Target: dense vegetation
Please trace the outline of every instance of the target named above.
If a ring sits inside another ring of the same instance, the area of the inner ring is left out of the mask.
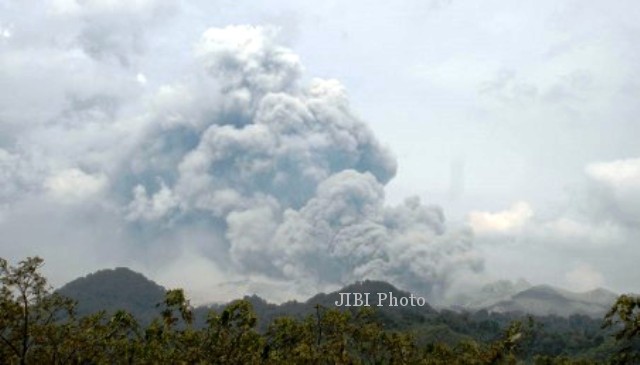
[[[368,308],[355,311],[340,311],[317,304],[308,315],[278,316],[272,311],[273,319],[259,327],[252,301],[264,307],[256,298],[246,298],[217,309],[209,309],[200,324],[196,323],[198,313],[191,307],[182,290],[168,290],[159,304],[156,318],[141,324],[135,316],[124,310],[104,311],[92,314],[78,314],[76,302],[56,292],[50,293],[45,278],[38,272],[43,260],[30,257],[15,266],[0,258],[0,364],[308,364],[515,364],[520,363],[553,364],[640,363],[640,297],[620,296],[603,321],[597,323],[587,317],[522,319],[482,312],[472,314],[447,311],[437,312],[428,307],[421,313],[374,312]]]

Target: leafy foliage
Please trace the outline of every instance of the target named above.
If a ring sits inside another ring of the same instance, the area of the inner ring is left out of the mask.
[[[280,316],[271,320],[264,330],[258,329],[258,319],[250,300],[236,301],[219,310],[210,309],[202,326],[196,324],[196,313],[181,289],[167,290],[163,300],[157,302],[156,315],[147,325],[141,325],[133,314],[123,310],[78,316],[74,301],[52,292],[39,272],[42,262],[40,258],[28,258],[13,267],[0,258],[0,364],[319,364],[517,364],[525,362],[542,365],[614,363],[637,363],[640,298],[622,295],[605,318],[604,327],[614,330],[615,336],[594,343],[611,349],[611,358],[599,358],[598,352],[586,353],[580,358],[563,354],[564,347],[579,344],[578,340],[568,340],[560,333],[556,338],[545,335],[545,324],[531,318],[510,321],[505,327],[501,323],[508,317],[493,318],[490,313],[460,314],[445,311],[436,316],[431,308],[421,316],[414,314],[392,318],[370,308],[342,311],[318,304],[305,316]],[[570,329],[584,329],[585,333],[579,339],[602,336],[591,330],[589,318],[577,316],[560,323]],[[550,338],[560,344],[558,354],[537,353],[533,350],[553,345],[547,342]],[[445,334],[440,341],[424,335],[424,328]],[[593,345],[587,341],[579,346]]]
[[[622,364],[631,363],[640,363],[640,297],[628,295],[621,295],[606,315],[603,327],[608,328],[614,328],[618,331],[614,335],[618,343],[617,352],[614,358],[614,362]]]

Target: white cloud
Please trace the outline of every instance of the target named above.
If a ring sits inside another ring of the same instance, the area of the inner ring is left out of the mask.
[[[597,181],[605,184],[615,189],[627,190],[636,190],[640,191],[640,158],[634,158],[632,159],[628,159],[605,162],[601,162],[590,164],[585,169],[586,173],[592,178]]]
[[[546,247],[560,249],[567,249],[576,252],[583,251],[598,250],[604,248],[620,247],[629,243],[632,233],[619,224],[608,220],[595,222],[585,218],[579,219],[574,219],[566,217],[560,217],[555,219],[541,222],[530,227],[528,232],[529,240],[535,243]]]
[[[468,219],[469,223],[475,232],[480,234],[487,233],[512,233],[517,231],[523,227],[533,217],[533,211],[527,202],[520,201],[515,203],[512,207],[507,210],[493,213],[491,212],[470,212]]]
[[[161,188],[149,198],[146,188],[142,185],[137,185],[133,190],[133,199],[129,204],[127,208],[127,219],[132,221],[141,220],[153,221],[164,217],[178,207],[178,201],[173,195],[171,190],[161,181]]]
[[[11,27],[4,27],[0,22],[0,37],[5,39],[6,40],[7,40],[12,37],[12,31]]]
[[[86,173],[79,169],[73,168],[60,171],[53,175],[48,177],[44,182],[44,186],[50,195],[54,198],[65,202],[82,200],[93,197],[103,191],[106,187],[108,183],[106,176],[99,174],[95,175]]]
[[[138,73],[136,76],[136,81],[143,85],[146,85],[148,81],[146,76],[142,73]]]
[[[582,291],[604,285],[604,273],[616,281],[613,285],[620,288],[621,276],[617,268],[634,266],[634,259],[640,252],[635,240],[640,230],[640,211],[638,207],[640,196],[638,188],[638,158],[588,164],[579,189],[575,189],[569,200],[552,214],[541,214],[523,202],[516,203],[511,209],[500,212],[474,212],[469,215],[468,222],[475,230],[478,247],[486,253],[488,270],[507,272],[515,271],[524,272],[529,280],[536,281],[536,277],[544,277],[547,282],[551,281],[555,284]],[[613,266],[608,262],[610,255],[615,255],[617,264]],[[578,265],[568,272],[564,272],[566,264]],[[535,267],[545,267],[545,273],[536,273]],[[589,260],[591,265],[585,265],[582,260]]]
[[[578,292],[583,292],[603,287],[605,284],[604,276],[590,265],[586,264],[580,264],[565,274],[565,279],[568,286],[571,289]]]
[[[74,0],[51,0],[51,8],[54,13],[60,15],[68,15],[77,16],[81,15],[88,16],[100,16],[113,13],[118,14],[133,14],[145,16],[150,16],[164,9],[172,9],[175,5],[173,0],[86,0],[82,1]]]
[[[211,28],[206,31],[196,46],[196,56],[203,62],[204,66],[225,83],[225,87],[236,89],[246,88],[251,91],[260,93],[284,91],[293,86],[302,71],[298,56],[290,50],[277,44],[275,36],[278,32],[272,28],[249,26],[229,26],[224,28]]]
[[[631,227],[640,228],[640,158],[628,159],[594,163],[588,165],[585,170],[587,175],[592,181],[589,203],[593,206],[594,213],[603,219],[608,219]]]
[[[147,33],[153,27],[164,21],[165,23],[177,13],[179,9],[177,2],[173,0],[134,0],[130,1],[118,0],[89,0],[85,1],[67,0],[53,0],[50,4],[50,11],[48,15],[51,19],[61,20],[70,25],[67,29],[75,27],[69,38],[70,42],[81,49],[89,56],[99,61],[109,63],[114,61],[121,66],[128,68],[141,60],[140,55],[146,51],[148,42]]]

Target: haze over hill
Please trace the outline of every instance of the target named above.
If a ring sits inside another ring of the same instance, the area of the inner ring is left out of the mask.
[[[601,318],[616,299],[616,295],[610,291],[599,289],[582,293],[575,293],[545,285],[531,287],[522,282],[514,286],[501,282],[484,287],[481,293],[496,293],[492,301],[483,296],[474,301],[456,303],[452,304],[453,309],[472,312],[484,310],[497,313],[530,314],[540,316],[555,315],[565,317],[577,314],[587,315],[593,318]],[[164,298],[165,288],[126,267],[109,270],[103,270],[69,282],[57,291],[62,294],[77,300],[79,304],[78,308],[79,314],[88,314],[101,310],[112,312],[118,309],[126,309],[144,322],[148,322],[157,314],[157,306]],[[279,304],[270,303],[256,295],[243,296],[249,300],[260,315],[262,323],[268,323],[275,317],[285,315],[296,315],[301,316],[314,313],[317,304],[330,309],[343,300],[338,293],[370,293],[370,305],[376,308],[393,323],[409,323],[417,318],[431,318],[438,313],[429,303],[428,297],[425,306],[403,307],[378,306],[378,293],[389,293],[395,297],[410,297],[410,292],[401,290],[386,282],[365,280],[351,284],[330,293],[319,293],[304,301],[289,301]],[[221,308],[224,304],[217,303],[198,307],[196,311],[203,314],[207,308]],[[526,287],[522,290],[516,290],[522,285]]]
[[[636,363],[638,353],[637,326],[639,297],[621,295],[604,318],[595,319],[579,314],[562,317],[555,315],[533,316],[522,313],[500,313],[483,310],[475,312],[458,312],[445,309],[435,310],[409,293],[381,281],[361,281],[345,287],[338,292],[317,295],[304,302],[293,301],[278,305],[271,304],[256,296],[246,297],[224,305],[193,308],[181,289],[167,290],[151,321],[125,310],[114,313],[105,306],[127,306],[125,294],[131,296],[129,309],[148,309],[153,296],[161,287],[129,269],[104,270],[72,282],[56,294],[49,291],[46,278],[39,273],[43,259],[28,258],[14,266],[0,259],[2,323],[3,331],[0,347],[0,363],[65,363],[69,362],[164,363],[217,363],[221,361],[243,364],[328,363],[420,363],[425,362],[442,364],[461,363],[493,364],[497,362],[550,363],[601,363],[605,360],[617,363]],[[400,298],[396,301],[381,299],[382,307],[341,306],[347,295],[353,297],[369,294],[379,298],[381,294]],[[118,300],[105,303],[88,295],[80,299],[95,307],[78,314],[76,301],[63,297],[61,291],[86,293]],[[542,299],[557,299],[549,287],[535,288],[526,290]],[[589,293],[585,297],[602,299],[603,290]]]
[[[512,281],[503,280],[485,285],[478,290],[473,290],[453,297],[447,301],[451,307],[463,310],[476,310],[485,309],[491,312],[497,312],[504,313],[509,312],[528,313],[536,315],[556,315],[567,317],[573,314],[583,314],[595,318],[600,318],[605,314],[617,297],[617,293],[601,288],[580,292],[573,292],[548,285],[532,285],[524,280]]]
[[[593,318],[601,318],[610,308],[617,298],[616,294],[601,288],[581,293],[576,293],[545,285],[539,285],[527,289],[512,296],[508,299],[498,301],[494,304],[484,307],[489,311],[503,313],[511,312],[528,313],[538,315],[556,315],[564,317],[568,317],[574,314],[582,314],[587,315]]]
[[[538,354],[581,356],[587,353],[591,356],[607,357],[611,350],[611,344],[606,339],[608,335],[601,329],[602,319],[597,313],[610,298],[610,292],[599,290],[579,294],[567,292],[546,286],[535,286],[514,294],[510,299],[482,309],[458,308],[454,310],[443,308],[435,309],[428,304],[424,306],[377,307],[372,300],[375,318],[385,329],[414,333],[417,343],[424,345],[436,342],[454,344],[467,340],[487,342],[499,339],[506,327],[514,320],[527,321],[525,311],[534,314],[535,334],[527,348],[526,358]],[[113,313],[116,309],[127,309],[144,325],[148,325],[153,318],[158,318],[161,308],[156,305],[162,301],[164,288],[125,267],[111,270],[102,270],[71,282],[59,289],[59,293],[70,296],[78,301],[80,314],[88,314],[103,310]],[[340,293],[372,293],[373,300],[378,292],[390,293],[398,297],[411,295],[386,282],[365,280],[344,287],[334,292],[317,294],[304,301],[289,301],[278,304],[271,303],[256,295],[240,297],[250,303],[257,316],[257,330],[266,334],[269,325],[277,318],[285,316],[313,321],[318,314],[335,307],[335,301],[340,301]],[[206,328],[206,319],[210,310],[221,312],[227,304],[220,303],[197,307],[193,309],[196,328]],[[503,283],[488,286],[488,291],[503,292],[505,287],[514,287]],[[339,309],[356,315],[360,307],[342,307]],[[562,311],[551,311],[558,306]]]

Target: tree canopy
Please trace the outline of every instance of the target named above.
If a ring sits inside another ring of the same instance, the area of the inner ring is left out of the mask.
[[[341,364],[512,364],[525,363],[546,364],[585,364],[608,363],[631,364],[639,362],[640,298],[627,295],[621,296],[603,320],[604,333],[613,335],[605,342],[611,351],[609,359],[586,355],[572,358],[565,355],[532,354],[531,349],[539,333],[540,324],[532,318],[512,322],[502,330],[499,336],[489,341],[462,338],[454,344],[437,341],[419,341],[420,332],[390,327],[370,307],[348,312],[317,305],[313,314],[302,318],[282,316],[271,321],[263,332],[257,328],[258,319],[249,300],[238,300],[218,310],[209,310],[204,326],[194,325],[194,309],[181,289],[167,290],[163,300],[158,302],[156,317],[147,324],[141,325],[135,316],[124,310],[77,315],[77,302],[51,290],[40,270],[44,260],[36,257],[26,259],[13,266],[0,258],[0,364],[7,364]],[[442,313],[454,326],[480,326],[454,314]],[[568,344],[559,336],[557,340],[560,347]]]

